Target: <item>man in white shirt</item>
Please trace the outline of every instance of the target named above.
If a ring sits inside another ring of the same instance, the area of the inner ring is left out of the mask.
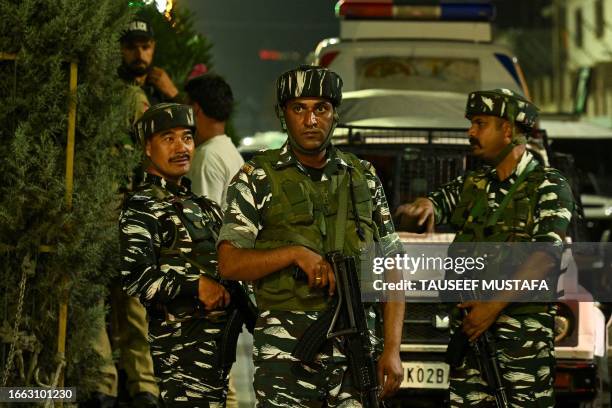
[[[192,181],[191,189],[197,195],[203,195],[216,202],[223,208],[225,204],[227,187],[244,162],[230,138],[225,133],[225,125],[232,112],[233,106],[233,95],[230,87],[222,77],[214,74],[205,74],[191,80],[186,84],[185,89],[195,113],[197,132],[195,141],[196,148],[191,168],[186,176]]]
[[[227,187],[234,176],[241,168],[244,161],[231,140],[225,133],[225,127],[233,109],[233,96],[230,86],[223,78],[215,74],[209,73],[190,79],[185,87],[189,102],[194,109],[196,122],[196,147],[191,167],[186,176],[192,181],[191,188],[193,193],[197,195],[203,195],[219,204],[221,208],[225,208]],[[254,398],[252,389],[248,396],[242,394],[239,402],[236,388],[242,384],[252,384],[253,363],[250,354],[252,347],[252,337],[246,330],[239,337],[237,348],[241,350],[249,350],[247,354],[238,352],[236,356],[237,360],[230,374],[229,387],[226,403],[227,408],[237,408],[240,402],[252,402]]]

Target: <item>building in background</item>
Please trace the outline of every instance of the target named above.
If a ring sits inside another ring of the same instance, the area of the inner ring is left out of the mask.
[[[534,98],[546,111],[582,114],[590,121],[612,127],[612,43],[612,29],[609,24],[612,20],[612,0],[553,0],[552,5],[543,11],[552,18],[551,55],[552,69],[551,76],[543,75],[535,79],[533,88]]]
[[[574,96],[574,106],[580,108],[584,107],[587,115],[592,120],[611,126],[612,106],[612,29],[609,25],[612,20],[612,0],[556,0],[555,7],[559,9],[559,15],[565,18],[565,32],[563,38],[566,44],[566,55],[567,59],[564,72],[559,80],[571,86],[565,86],[563,98],[567,102],[568,96]],[[582,92],[584,89],[588,89],[588,95]]]

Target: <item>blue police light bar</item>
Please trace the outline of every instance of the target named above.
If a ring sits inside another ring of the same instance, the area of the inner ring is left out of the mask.
[[[393,1],[373,2],[368,2],[361,0],[341,0],[336,5],[336,16],[348,19],[376,19],[409,20],[448,21],[492,21],[495,16],[495,8],[492,4],[486,3],[444,3],[437,5],[427,5],[405,4],[400,0]]]
[[[441,16],[440,20],[444,20],[448,21],[452,20],[469,21],[492,21],[495,17],[495,7],[491,4],[443,4],[440,6],[441,10]]]

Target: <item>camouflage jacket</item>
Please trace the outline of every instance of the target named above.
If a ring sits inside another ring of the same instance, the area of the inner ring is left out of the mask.
[[[228,189],[223,225],[219,236],[218,243],[224,240],[228,241],[238,248],[253,248],[259,232],[265,227],[262,223],[262,216],[270,202],[271,192],[271,187],[263,168],[257,167],[253,161],[248,161],[233,179]],[[372,165],[366,161],[362,161],[366,174],[367,183],[370,189],[373,205],[373,220],[378,229],[383,255],[388,256],[403,252],[400,240],[395,231],[382,185],[376,174]],[[308,171],[293,155],[287,143],[280,148],[280,158],[276,167],[294,166],[308,178]],[[335,154],[335,147],[330,147],[328,157],[320,181],[330,180],[332,174],[340,167],[347,167],[346,163]]]
[[[572,192],[567,181],[555,168],[545,168],[545,179],[536,189],[537,199],[530,233],[532,242],[548,242],[561,244],[565,236],[575,206]],[[509,177],[504,180],[500,181],[495,168],[484,168],[475,171],[482,172],[487,179],[486,188],[488,195],[488,206],[493,209],[498,208],[511,187],[525,169],[530,161],[535,160],[532,154],[526,151],[521,158],[514,171]],[[459,177],[427,196],[434,204],[436,224],[447,223],[460,200],[464,185],[465,177]]]
[[[171,183],[160,177],[146,173],[142,184],[127,198],[120,216],[119,225],[121,260],[121,273],[124,290],[131,296],[138,296],[143,304],[147,306],[153,303],[166,303],[179,297],[197,297],[199,275],[205,275],[214,279],[218,279],[215,243],[221,220],[221,212],[218,206],[211,201],[194,196],[191,192],[188,179],[183,178],[181,186]],[[196,239],[187,221],[197,226],[205,234]]]

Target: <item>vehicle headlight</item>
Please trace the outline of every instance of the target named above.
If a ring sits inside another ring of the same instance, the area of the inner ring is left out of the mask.
[[[568,318],[564,316],[555,316],[554,323],[554,341],[557,342],[568,336],[570,332],[570,322]]]
[[[555,343],[560,341],[571,335],[573,331],[575,322],[574,314],[569,306],[563,303],[557,303],[557,307],[558,309],[557,314],[554,319],[554,339]]]

